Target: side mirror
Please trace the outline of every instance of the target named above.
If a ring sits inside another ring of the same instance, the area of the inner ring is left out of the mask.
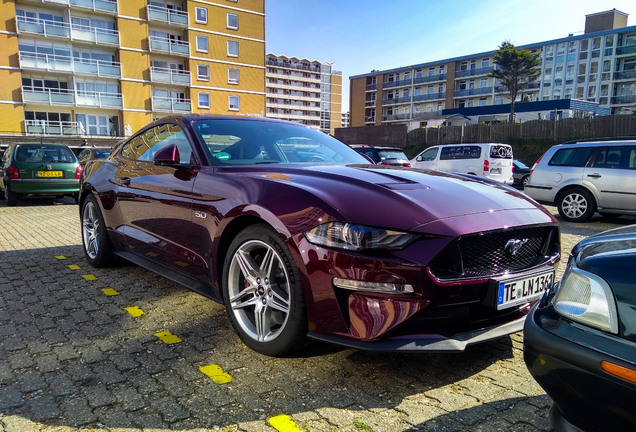
[[[416,156],[416,161],[419,162],[423,161],[423,157],[422,156],[418,156],[417,158]]]
[[[163,148],[155,153],[153,157],[153,162],[158,165],[180,165],[180,154],[177,145],[173,143]]]

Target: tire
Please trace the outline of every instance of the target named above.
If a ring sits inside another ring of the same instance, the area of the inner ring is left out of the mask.
[[[231,244],[226,255],[223,270],[222,286],[224,301],[232,326],[245,345],[260,353],[271,356],[279,356],[288,355],[300,349],[305,345],[307,330],[307,322],[304,298],[297,269],[289,251],[276,232],[266,225],[259,224],[248,227],[238,234]]]
[[[524,187],[528,183],[529,179],[529,175],[527,175],[523,177],[521,181],[521,186]]]
[[[17,204],[18,198],[18,194],[14,192],[11,190],[9,185],[6,185],[6,190],[5,188],[4,194],[7,207],[8,206],[14,206]]]
[[[87,259],[90,265],[94,267],[107,267],[113,265],[115,261],[115,257],[112,244],[105,225],[101,211],[96,199],[92,195],[87,197],[82,206],[81,212],[82,236],[83,248]]]
[[[596,203],[593,197],[587,190],[580,188],[574,188],[566,191],[559,196],[557,205],[559,213],[564,220],[571,222],[583,222],[591,218],[596,210]]]

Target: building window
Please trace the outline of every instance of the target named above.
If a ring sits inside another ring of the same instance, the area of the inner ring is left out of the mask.
[[[239,69],[232,68],[228,68],[228,83],[231,84],[239,84]]]
[[[204,52],[207,53],[208,51],[208,44],[209,44],[207,36],[201,36],[197,35],[196,38],[196,51],[200,52]]]
[[[481,78],[480,83],[480,88],[484,88],[488,87],[488,78]]]
[[[483,97],[479,99],[479,106],[487,106],[487,98]]]
[[[229,97],[228,95],[229,109],[231,111],[239,111],[240,109],[240,100],[239,96],[235,96],[231,95]]]
[[[209,93],[205,92],[202,92],[198,93],[198,107],[201,108],[210,108],[210,97]]]
[[[230,29],[237,30],[238,28],[238,15],[233,13],[227,13],[227,28]]]
[[[208,16],[207,9],[208,8],[196,6],[198,7],[195,7],[195,22],[197,23],[204,24],[208,24]]]
[[[485,68],[490,66],[490,60],[489,58],[486,58],[482,59],[481,67],[484,68]]]
[[[209,81],[209,66],[207,65],[203,65],[199,64],[198,66],[197,64],[197,76],[198,80],[203,81]]]
[[[239,55],[239,46],[238,42],[234,41],[228,41],[227,44],[227,55],[231,57],[238,57]]]

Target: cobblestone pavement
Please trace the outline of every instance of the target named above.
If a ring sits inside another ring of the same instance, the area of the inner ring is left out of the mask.
[[[417,354],[397,355],[362,352],[313,342],[299,357],[279,359],[262,356],[243,346],[232,331],[223,307],[156,275],[130,264],[110,269],[90,269],[82,253],[78,207],[69,200],[33,200],[8,209],[0,203],[0,432],[104,430],[109,431],[293,431],[299,429],[310,431],[549,431],[548,409],[550,401],[528,373],[522,360],[522,333],[470,348],[463,354]],[[562,223],[564,258],[574,244],[587,235],[636,221],[622,218],[606,221],[598,218],[585,225]],[[164,343],[159,337],[174,335],[182,340],[178,343]],[[207,365],[215,372],[208,376],[199,369]]]

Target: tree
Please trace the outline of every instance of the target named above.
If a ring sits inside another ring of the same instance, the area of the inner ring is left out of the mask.
[[[539,66],[541,65],[540,53],[533,53],[529,50],[525,49],[517,49],[511,42],[503,41],[494,55],[495,70],[490,74],[495,78],[499,79],[501,83],[506,89],[511,101],[511,106],[510,121],[514,123],[515,107],[516,99],[520,92],[526,84],[535,80],[540,76],[541,71]]]

